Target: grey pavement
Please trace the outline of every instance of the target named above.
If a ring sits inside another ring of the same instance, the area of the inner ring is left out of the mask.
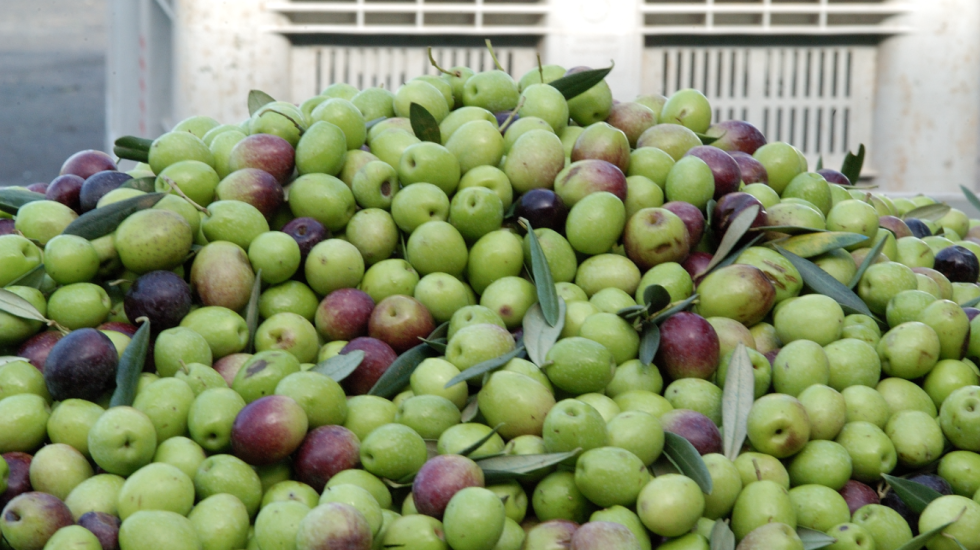
[[[65,158],[78,150],[104,148],[105,130],[105,80],[106,0],[0,0],[0,185],[25,184],[54,179]]]

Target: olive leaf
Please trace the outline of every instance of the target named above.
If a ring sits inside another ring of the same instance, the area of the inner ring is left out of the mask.
[[[365,130],[369,130],[376,125],[381,122],[382,122],[388,118],[383,116],[370,120],[372,121],[367,121],[365,124]]]
[[[841,171],[848,179],[852,184],[856,184],[859,180],[865,156],[865,145],[860,143],[857,155],[854,155],[848,151],[842,164]]]
[[[700,454],[687,439],[674,433],[665,431],[664,447],[663,451],[683,475],[687,476],[696,482],[703,493],[710,495],[713,488],[711,476]]]
[[[931,204],[915,208],[905,213],[902,217],[903,220],[911,219],[915,219],[931,221],[937,221],[946,215],[952,209],[949,205],[941,203]]]
[[[339,354],[320,362],[309,370],[331,378],[335,381],[340,382],[347,378],[350,374],[354,372],[364,359],[364,351],[360,350],[354,350],[344,354]]]
[[[815,291],[830,297],[836,301],[843,307],[869,316],[874,317],[866,304],[849,288],[839,282],[826,272],[808,260],[800,257],[776,245],[776,250],[790,261],[803,277],[805,284]]]
[[[671,301],[671,297],[668,291],[661,285],[653,284],[645,287],[642,296],[643,302],[650,312],[657,312],[668,306]]]
[[[468,398],[466,406],[461,411],[461,423],[466,423],[470,422],[477,417],[479,410],[478,400],[476,395],[473,395]]]
[[[448,346],[448,338],[435,338],[437,339],[419,338],[422,342],[431,348],[436,352],[444,355]]]
[[[128,180],[121,185],[120,188],[125,188],[134,189],[148,193],[154,192],[155,188],[156,176],[146,176],[148,177],[134,178]]]
[[[847,232],[831,232],[827,231],[794,236],[780,244],[783,248],[803,258],[808,258],[820,255],[830,251],[866,241],[869,237],[857,233]]]
[[[650,323],[659,324],[674,314],[684,310],[691,306],[698,298],[699,294],[693,294],[693,295],[669,308],[659,313],[649,321]]]
[[[616,314],[626,320],[631,321],[647,313],[649,307],[637,305],[635,306],[628,306],[617,311]]]
[[[18,295],[6,289],[0,289],[0,310],[16,317],[31,320],[47,323],[51,322],[41,314],[30,302]]]
[[[803,543],[804,550],[817,550],[831,545],[837,542],[837,539],[823,532],[803,527],[797,527],[797,534]]]
[[[114,146],[137,151],[148,152],[150,149],[154,140],[152,139],[142,138],[135,136],[122,136],[114,141]]]
[[[772,232],[785,233],[791,235],[795,235],[826,232],[826,229],[820,229],[802,226],[782,225],[778,225],[774,226],[760,226],[751,228],[750,231],[757,232]]]
[[[702,145],[710,145],[715,142],[723,136],[710,136],[706,134],[700,133],[696,133],[697,137],[701,140]]]
[[[533,363],[540,367],[545,363],[547,353],[557,341],[563,329],[566,307],[564,300],[558,297],[559,321],[553,326],[549,326],[543,315],[540,304],[534,304],[526,313],[523,320],[523,340],[528,356]]]
[[[248,105],[249,115],[252,116],[260,109],[264,106],[275,101],[273,97],[262,91],[253,89],[249,92],[247,101]]]
[[[447,321],[442,323],[433,330],[426,338],[426,340],[433,340],[443,338],[447,338],[451,322]]]
[[[587,91],[599,83],[613,70],[615,63],[613,62],[610,67],[602,69],[594,69],[568,75],[548,83],[551,86],[557,89],[563,96],[566,100],[570,100]]]
[[[245,349],[245,353],[251,353],[254,348],[254,340],[258,324],[259,314],[258,305],[261,294],[262,274],[262,268],[259,268],[255,275],[255,279],[252,287],[249,301],[247,305],[245,318],[248,331],[248,341]]]
[[[130,406],[135,399],[137,387],[144,367],[150,341],[150,321],[144,317],[143,322],[126,347],[119,361],[116,372],[116,388],[112,395],[110,403],[110,407],[123,406]]]
[[[980,297],[979,297],[972,299],[962,304],[961,303],[961,307],[973,307],[980,303]]]
[[[659,326],[655,323],[651,322],[646,322],[643,327],[638,357],[644,366],[649,366],[653,361],[659,348],[661,335]]]
[[[39,289],[44,280],[46,273],[43,262],[34,267],[4,286],[6,287],[19,286],[29,287]]]
[[[759,234],[747,242],[742,246],[723,259],[710,269],[698,275],[702,277],[718,269],[731,265],[740,257],[743,252],[756,245],[763,237],[763,235]]]
[[[426,359],[437,356],[441,354],[426,343],[422,343],[401,354],[386,370],[367,394],[387,398],[389,398],[399,393],[404,387],[408,385],[412,374],[418,366]]]
[[[16,214],[19,208],[27,203],[41,200],[45,200],[45,195],[40,193],[33,192],[23,188],[15,187],[9,187],[5,188],[0,188],[0,210],[9,214]]]
[[[481,362],[461,372],[444,385],[444,388],[448,388],[458,383],[470,380],[481,376],[487,372],[500,368],[512,359],[524,356],[526,351],[523,344],[519,343],[515,349],[498,357]]]
[[[939,492],[927,486],[914,481],[885,474],[881,475],[896,494],[911,510],[917,514],[921,514],[922,512],[930,502],[942,496]]]
[[[747,434],[747,425],[749,413],[754,402],[754,373],[752,364],[744,345],[739,343],[731,358],[724,383],[722,402],[724,443],[724,455],[733,462],[737,457]]]
[[[110,234],[128,217],[134,213],[152,207],[164,197],[165,193],[149,193],[106,205],[86,212],[74,220],[64,229],[63,234],[74,235],[91,240]]]
[[[874,264],[875,260],[881,252],[884,247],[887,243],[887,238],[883,238],[872,247],[851,279],[848,283],[848,288],[852,289],[856,287],[869,267]]]
[[[133,160],[131,161],[146,163],[149,161],[148,152],[141,150],[122,147],[118,146],[113,146],[113,154],[120,159]]]
[[[980,211],[980,198],[972,191],[968,188],[960,184],[960,188],[966,198],[971,204],[974,208]]]
[[[736,544],[735,536],[728,524],[722,519],[717,519],[714,524],[710,535],[709,546],[710,550],[735,550]]]
[[[420,104],[412,102],[410,106],[410,121],[413,132],[421,141],[426,141],[441,144],[441,133],[438,122],[432,114]]]
[[[818,159],[814,170],[817,171],[823,169],[823,159],[822,155],[818,155]]]
[[[526,228],[528,233],[531,257],[531,268],[538,299],[544,318],[549,326],[555,326],[559,319],[559,308],[557,292],[547,259],[530,222],[524,218],[520,218],[519,223]]]
[[[929,542],[941,533],[946,528],[955,523],[955,520],[941,525],[925,533],[921,533],[896,549],[894,550],[920,550],[926,546]]]
[[[719,263],[729,255],[749,229],[759,213],[760,205],[756,204],[750,206],[741,212],[732,220],[711,260],[704,270],[704,273],[708,273]]]
[[[483,471],[486,483],[490,484],[519,478],[526,475],[531,474],[558,464],[577,455],[582,449],[577,449],[568,452],[526,455],[502,455],[475,461]]]
[[[505,425],[502,423],[496,426],[489,432],[478,440],[457,453],[457,454],[468,457],[474,453],[497,434],[500,428]]]

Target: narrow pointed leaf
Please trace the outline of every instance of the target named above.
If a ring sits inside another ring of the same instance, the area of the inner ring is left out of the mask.
[[[729,266],[735,262],[743,252],[756,245],[763,237],[760,233],[716,264],[711,269],[704,272],[701,276],[704,276],[718,269]]]
[[[677,466],[681,473],[695,481],[703,493],[711,495],[712,490],[712,478],[701,456],[692,444],[682,436],[669,432],[665,432],[664,447],[663,451]]]
[[[710,136],[706,134],[696,133],[697,137],[701,140],[702,145],[710,145],[722,137],[723,136]]]
[[[46,272],[44,268],[44,264],[39,264],[4,286],[6,287],[17,286],[24,286],[39,289],[44,279]]]
[[[387,119],[387,117],[378,117],[378,118],[370,120],[365,123],[365,130],[369,130],[376,125],[381,122]]]
[[[974,208],[980,211],[980,198],[972,191],[968,188],[960,184],[960,188],[964,195]]]
[[[649,312],[657,312],[663,309],[669,305],[671,301],[670,293],[661,285],[654,284],[645,288],[643,294],[643,299]]]
[[[708,228],[712,227],[713,217],[713,213],[718,202],[713,199],[709,199],[706,205],[705,210],[705,221],[704,228],[708,229]]]
[[[911,219],[915,219],[931,221],[937,221],[947,214],[952,209],[948,204],[931,204],[915,208],[909,211],[905,215],[901,216],[903,220]]]
[[[64,230],[62,234],[75,235],[89,240],[93,240],[112,233],[127,217],[136,212],[147,209],[152,207],[164,197],[165,193],[149,193],[114,203],[89,211],[72,221]]]
[[[364,352],[361,350],[355,350],[348,353],[336,355],[319,363],[310,370],[326,376],[338,382],[342,381],[355,371],[364,359]]]
[[[432,114],[420,104],[416,103],[411,103],[410,108],[410,121],[414,134],[422,141],[426,141],[441,144],[441,132],[438,123]]]
[[[559,319],[559,310],[558,297],[553,278],[543,250],[533,228],[528,220],[521,218],[519,222],[527,228],[531,255],[531,268],[538,299],[544,318],[549,326],[555,326]]]
[[[817,292],[831,297],[843,307],[849,308],[854,311],[873,317],[873,315],[864,302],[849,288],[842,284],[820,268],[811,262],[777,246],[776,249],[788,259],[801,274],[806,285]]]
[[[680,470],[666,454],[662,454],[650,467],[650,471],[657,477],[669,474],[681,474]]]
[[[262,274],[261,267],[256,273],[248,304],[246,310],[246,314],[245,318],[248,331],[248,341],[246,346],[245,353],[252,353],[254,346],[254,341],[258,323],[259,316],[258,305],[261,294]]]
[[[117,146],[113,146],[113,154],[117,157],[121,159],[131,160],[137,162],[141,162],[145,163],[149,161],[148,152],[140,149],[134,149]]]
[[[642,332],[638,358],[644,366],[651,365],[659,348],[661,336],[659,326],[651,321],[644,324]]]
[[[488,372],[501,367],[512,359],[524,356],[526,351],[523,344],[518,344],[516,348],[510,352],[496,358],[484,361],[465,370],[445,384],[443,388],[448,388],[458,383],[479,377]]]
[[[152,176],[146,176],[148,177],[134,178],[127,181],[119,187],[123,188],[135,189],[147,193],[154,193],[156,177]]]
[[[674,314],[681,311],[685,310],[693,304],[698,299],[699,295],[694,293],[693,295],[658,314],[650,320],[650,323],[655,324],[659,324]]]
[[[710,550],[735,550],[736,544],[735,534],[724,520],[718,518],[715,522],[710,535],[709,546]]]
[[[775,232],[784,233],[792,235],[796,235],[825,232],[828,230],[807,227],[803,226],[779,225],[774,226],[762,226],[750,228],[750,231],[755,232]]]
[[[896,494],[911,510],[917,514],[921,514],[922,512],[930,502],[942,496],[939,492],[925,485],[906,479],[885,474],[881,475]]]
[[[492,429],[492,430],[475,442],[463,449],[458,454],[468,457],[475,452],[498,433],[499,429],[505,424],[499,424]]]
[[[623,308],[617,311],[616,314],[626,320],[631,321],[643,315],[647,312],[648,308],[645,306],[628,306],[630,307]]]
[[[411,375],[420,363],[429,358],[438,356],[440,353],[427,344],[423,343],[410,349],[398,357],[388,368],[367,394],[387,398],[389,398],[399,393],[409,383]]]
[[[441,324],[434,329],[426,338],[428,340],[433,340],[443,338],[447,338],[450,324],[447,320]]]
[[[710,272],[715,266],[729,255],[735,248],[741,239],[749,229],[759,213],[760,205],[753,205],[741,212],[731,222],[717,249],[715,254],[704,271],[706,273]]]
[[[818,158],[815,168],[815,171],[819,171],[819,170],[823,169],[823,158],[821,154]]]
[[[123,136],[115,140],[114,146],[148,152],[154,140],[135,136]]]
[[[9,214],[16,214],[19,208],[27,203],[41,200],[45,200],[45,195],[40,193],[29,191],[23,188],[13,187],[0,188],[0,210]]]
[[[857,155],[853,155],[848,151],[842,164],[841,171],[849,180],[853,184],[857,184],[861,173],[865,156],[865,148],[863,144],[860,144]]]
[[[0,289],[0,310],[16,317],[47,323],[48,321],[30,302],[18,295],[5,289]]]
[[[852,278],[848,283],[848,288],[852,289],[856,287],[867,270],[874,262],[883,249],[887,242],[887,238],[883,238],[879,242],[875,244],[866,256]]]
[[[607,68],[589,70],[562,77],[547,84],[557,89],[563,96],[566,100],[570,100],[587,91],[600,82],[610,73],[614,65]]]
[[[722,403],[723,411],[724,455],[733,462],[740,452],[747,433],[747,425],[748,417],[754,401],[754,374],[752,364],[744,345],[739,343],[731,358],[724,385]]]
[[[831,545],[837,542],[837,539],[823,532],[803,527],[797,527],[797,533],[803,543],[804,550],[817,550]]]
[[[109,403],[111,407],[132,405],[136,395],[136,390],[144,367],[150,340],[150,320],[144,320],[125,349],[118,363],[116,374],[116,388]]]
[[[444,355],[447,348],[448,340],[445,338],[439,338],[431,340],[427,338],[422,338],[421,341],[425,344],[431,348],[436,352]]]
[[[476,395],[471,395],[468,399],[466,406],[461,410],[461,423],[467,423],[475,419],[479,412],[479,407],[477,397]]]
[[[529,309],[523,320],[523,340],[528,356],[533,363],[540,367],[544,364],[547,353],[557,341],[563,328],[566,308],[564,300],[559,297],[558,301],[559,309],[559,320],[554,326],[549,326],[543,315],[540,304],[536,304]]]
[[[927,544],[936,537],[940,535],[944,529],[956,522],[952,521],[939,526],[927,532],[920,534],[899,547],[895,550],[920,550],[926,547]]]
[[[803,258],[808,258],[820,255],[833,250],[862,242],[869,239],[865,235],[849,232],[821,232],[795,236],[788,239],[781,244],[783,248]]]
[[[558,464],[577,455],[581,449],[577,449],[570,452],[527,455],[503,455],[491,458],[487,458],[476,461],[478,466],[482,469],[487,483],[518,478]]]
[[[268,94],[262,91],[252,89],[248,95],[248,108],[250,116],[252,116],[262,107],[276,100]]]
[[[964,303],[963,303],[961,307],[974,307],[978,304],[980,304],[980,297],[979,297],[972,299]]]

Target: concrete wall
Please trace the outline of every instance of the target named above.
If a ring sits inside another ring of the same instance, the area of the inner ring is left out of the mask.
[[[959,192],[958,185],[980,188],[980,0],[913,0],[914,10],[907,18],[914,31],[908,34],[887,38],[879,48],[876,105],[873,139],[869,153],[873,155],[878,173],[876,180],[885,190],[931,192]]]

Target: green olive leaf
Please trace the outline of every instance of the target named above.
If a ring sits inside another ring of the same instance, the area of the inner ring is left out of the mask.
[[[815,291],[830,297],[836,301],[843,307],[869,316],[874,317],[868,307],[850,288],[846,287],[823,270],[808,260],[800,257],[776,245],[776,250],[789,260],[801,274],[806,285]]]
[[[537,294],[538,302],[541,306],[542,313],[548,325],[553,327],[559,322],[559,308],[557,290],[546,257],[532,226],[528,220],[520,217],[519,223],[525,227],[528,232],[531,257],[531,269]]]
[[[531,474],[558,464],[577,455],[582,449],[577,449],[568,452],[526,455],[502,455],[490,458],[486,458],[476,461],[477,465],[483,470],[486,483],[490,484],[519,478],[525,475]]]
[[[724,444],[724,455],[733,462],[739,454],[747,434],[747,424],[750,411],[754,402],[754,373],[752,364],[744,345],[739,343],[731,358],[724,385],[722,401]]]
[[[113,203],[88,211],[74,220],[64,229],[63,234],[79,236],[86,239],[91,240],[110,234],[128,217],[136,212],[151,208],[164,197],[165,193],[150,193]]]
[[[760,234],[754,237],[739,248],[720,261],[709,270],[700,275],[702,277],[716,270],[733,264],[740,256],[744,252],[758,243],[764,236]]]
[[[381,376],[367,394],[387,398],[395,396],[408,385],[412,374],[418,366],[426,359],[440,355],[438,351],[425,342],[410,349],[398,357]]]
[[[964,195],[974,208],[980,211],[980,200],[975,193],[968,188],[960,184],[960,188]]]
[[[738,214],[731,222],[723,237],[714,255],[709,263],[705,268],[704,273],[708,273],[732,252],[749,229],[759,213],[760,205],[756,204],[750,206]]]
[[[500,428],[505,425],[502,423],[496,426],[489,432],[478,440],[457,453],[457,454],[468,457],[474,453],[497,434]]]
[[[883,238],[879,242],[875,244],[865,257],[855,274],[848,283],[848,288],[853,289],[857,286],[866,271],[874,262],[883,249],[887,242],[887,238]]]
[[[666,455],[675,465],[681,473],[695,481],[703,493],[710,495],[713,488],[711,476],[701,456],[692,444],[682,436],[665,431],[664,447],[663,451]]]
[[[702,145],[710,145],[722,137],[723,136],[711,136],[706,134],[700,133],[696,133],[697,137],[701,140]]]
[[[129,179],[119,187],[124,188],[134,189],[148,193],[154,193],[156,177],[154,176],[148,176],[146,177]]]
[[[693,295],[682,301],[659,313],[648,322],[655,324],[660,324],[675,313],[685,310],[693,304],[698,299],[699,295],[694,293]]]
[[[668,306],[671,302],[671,297],[668,291],[661,285],[653,284],[644,288],[643,296],[643,302],[649,312],[657,312]]]
[[[9,283],[4,287],[21,286],[39,289],[44,280],[46,273],[43,262],[34,267]]]
[[[545,363],[547,353],[558,340],[564,325],[566,305],[563,299],[559,296],[558,300],[559,310],[559,321],[553,326],[549,326],[543,315],[540,304],[534,304],[526,313],[523,320],[523,340],[528,356],[533,363],[540,367]]]
[[[148,152],[142,150],[126,148],[125,147],[113,146],[113,154],[120,159],[133,160],[131,161],[146,163],[149,161]]]
[[[150,341],[150,321],[144,318],[144,320],[126,347],[118,364],[116,374],[116,388],[112,395],[110,403],[110,407],[123,406],[130,406],[135,399],[137,387],[144,367]]]
[[[648,308],[645,306],[636,305],[638,306],[631,306],[618,310],[616,314],[626,320],[631,321],[647,313]]]
[[[115,140],[114,146],[129,149],[146,152],[148,152],[154,140],[135,136],[123,136]]]
[[[255,274],[255,279],[252,287],[249,301],[247,305],[245,318],[248,330],[248,341],[245,349],[245,353],[252,353],[254,346],[254,341],[258,323],[259,316],[258,305],[261,294],[262,274],[262,269],[260,268]]]
[[[735,550],[736,544],[735,536],[728,524],[722,519],[715,520],[710,536],[709,545],[710,550]]]
[[[426,141],[441,144],[441,132],[438,123],[432,114],[420,104],[412,102],[410,106],[410,121],[414,134],[422,141]]]
[[[430,339],[426,338],[420,338],[421,341],[428,346],[438,353],[444,355],[448,346],[448,339],[443,337],[443,338]]]
[[[915,219],[931,221],[937,221],[946,215],[952,209],[949,205],[941,203],[926,205],[912,209],[902,216],[902,220]]]
[[[465,407],[461,411],[461,423],[466,423],[470,422],[476,418],[479,412],[479,407],[477,397],[477,395],[471,395],[468,399]]]
[[[262,91],[253,89],[249,92],[247,101],[248,105],[249,115],[252,116],[260,109],[264,106],[275,101],[273,97]]]
[[[955,521],[951,521],[935,528],[927,532],[918,535],[896,549],[897,550],[920,550],[925,547],[928,543],[942,532],[946,528],[955,523]]]
[[[961,307],[974,307],[978,304],[980,304],[980,297],[979,297],[972,299],[962,304],[961,303]]]
[[[651,322],[646,322],[643,327],[638,357],[644,366],[648,366],[653,363],[654,358],[659,348],[661,335],[659,326],[655,323]]]
[[[830,251],[869,240],[867,236],[850,232],[831,232],[827,231],[800,235],[789,238],[781,244],[783,248],[803,258],[808,258],[820,255]]]
[[[862,170],[866,151],[864,144],[860,144],[857,155],[854,155],[848,151],[842,164],[841,171],[848,179],[853,184],[857,184]]]
[[[376,125],[381,122],[382,122],[388,118],[383,116],[370,120],[372,121],[367,121],[365,124],[365,130],[369,130]]]
[[[823,169],[823,159],[822,155],[818,155],[818,159],[814,169],[816,171]]]
[[[558,90],[566,100],[570,100],[587,91],[599,83],[611,72],[615,65],[613,62],[610,67],[602,69],[594,69],[568,75],[547,83]]]
[[[16,317],[45,323],[49,322],[30,302],[18,295],[6,289],[0,289],[0,310]]]
[[[339,354],[320,362],[310,370],[326,376],[337,382],[341,382],[354,372],[364,359],[364,351],[360,350],[354,350],[344,354]]]
[[[914,481],[885,474],[881,475],[899,498],[916,514],[921,514],[928,504],[934,500],[942,496],[939,492],[927,486]]]
[[[444,388],[448,388],[458,383],[482,376],[483,374],[501,367],[512,359],[525,356],[526,352],[525,348],[522,342],[518,342],[514,350],[495,358],[484,361],[466,369],[454,377],[444,385]]]
[[[803,543],[804,550],[817,550],[831,545],[837,542],[837,539],[823,532],[803,527],[797,527],[797,534]]]
[[[762,226],[750,228],[750,231],[757,232],[772,232],[785,233],[791,235],[796,235],[827,232],[827,230],[823,229],[819,229],[802,226],[782,225],[777,225],[775,226]]]
[[[9,214],[16,214],[19,208],[27,203],[41,200],[45,200],[45,195],[43,194],[30,191],[24,188],[16,187],[9,187],[5,188],[0,188],[0,210]]]

